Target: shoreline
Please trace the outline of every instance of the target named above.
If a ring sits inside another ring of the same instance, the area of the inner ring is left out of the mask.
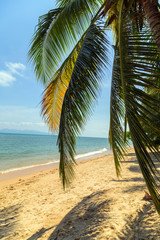
[[[41,172],[47,171],[53,169],[58,168],[59,164],[59,161],[52,162],[48,161],[50,162],[34,165],[30,165],[15,169],[8,170],[8,172],[2,173],[0,175],[0,185],[4,185],[10,183],[13,179],[14,181],[14,182],[20,178],[21,178],[33,175],[34,174],[38,174]],[[76,160],[77,163],[87,160],[92,160],[98,157],[100,157],[112,155],[112,153],[109,149],[107,155],[106,152],[99,153],[91,155],[86,154],[84,157],[79,157]]]

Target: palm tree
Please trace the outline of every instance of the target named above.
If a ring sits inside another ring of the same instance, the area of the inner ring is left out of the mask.
[[[126,136],[126,128],[130,130],[132,140],[141,171],[156,208],[160,214],[160,189],[159,187],[160,175],[157,168],[157,163],[159,163],[159,153],[157,148],[148,136],[147,131],[148,128],[155,132],[160,131],[154,123],[157,116],[156,112],[159,111],[160,101],[155,97],[160,89],[158,84],[160,76],[159,60],[160,42],[160,21],[159,2],[154,0],[57,0],[57,8],[40,17],[33,37],[29,54],[30,59],[33,63],[35,73],[38,79],[42,81],[45,87],[42,103],[42,116],[52,132],[58,132],[58,143],[60,155],[60,174],[64,187],[69,184],[74,174],[73,167],[75,163],[74,155],[75,153],[76,137],[80,132],[93,108],[95,100],[99,92],[102,78],[106,71],[105,69],[113,64],[110,109],[110,125],[109,138],[113,151],[117,175],[120,175],[121,161],[123,160],[128,144]],[[107,37],[108,29],[113,31],[115,43],[113,47]],[[114,48],[114,62],[110,52]],[[153,153],[155,161],[150,156],[149,151]],[[150,94],[146,89],[154,91],[154,94]]]

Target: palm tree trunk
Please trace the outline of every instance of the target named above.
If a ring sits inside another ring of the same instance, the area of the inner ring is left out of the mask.
[[[160,52],[160,13],[159,11],[155,0],[144,0],[142,1],[143,3],[143,7],[146,18],[150,26],[150,28],[154,37],[156,43],[159,50]]]

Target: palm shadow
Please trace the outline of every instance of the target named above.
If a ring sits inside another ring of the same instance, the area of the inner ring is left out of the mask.
[[[135,192],[139,190],[140,191],[142,191],[146,189],[147,188],[143,177],[133,177],[128,179],[113,180],[116,181],[127,182],[131,182],[133,181],[138,183],[138,185],[136,186],[131,186],[123,192]],[[137,173],[141,173],[141,172],[138,162],[136,158],[134,158],[128,161],[122,161],[126,163],[133,163],[133,165],[128,168],[131,172]],[[158,158],[159,155],[157,155],[157,159],[154,154],[150,153],[149,153],[153,161],[155,166],[156,166],[157,172],[159,175],[160,178],[160,160]],[[126,156],[134,156],[136,157],[135,153],[128,153],[130,154],[126,154]]]
[[[144,182],[144,179],[141,177],[132,177],[134,178],[124,179],[116,179],[118,180],[114,179],[110,181],[117,182]]]
[[[110,217],[107,213],[109,210],[109,205],[110,201],[108,200],[102,201],[101,197],[107,192],[105,191],[98,191],[100,192],[93,193],[86,197],[67,214],[52,233],[48,239],[49,240],[67,240],[72,238],[78,240],[78,239],[82,239],[84,240],[96,238],[97,237],[99,233],[98,228],[104,220],[105,220]],[[106,197],[105,197],[102,199],[106,199]]]
[[[49,228],[45,229],[47,228],[42,228],[37,232],[30,237],[26,239],[28,240],[36,240],[40,238],[48,231],[55,227],[56,226],[54,226]]]
[[[131,156],[136,157],[136,154],[134,153],[127,153],[123,155],[127,156]]]
[[[157,213],[156,212],[155,208],[153,207],[153,203],[150,203],[146,205],[145,204],[142,210],[138,212],[138,214],[132,221],[132,216],[126,220],[125,228],[121,231],[118,236],[117,236],[119,240],[124,240],[129,239],[133,240],[146,239],[153,239],[158,240],[160,236],[160,230],[159,228],[160,224],[160,220]]]
[[[130,159],[126,158],[125,159],[120,162],[122,163],[131,163],[138,164],[138,162],[135,154],[134,157],[133,155]],[[126,155],[123,156],[130,156],[126,154]]]
[[[17,227],[18,223],[18,217],[19,213],[20,205],[15,205],[13,206],[7,207],[1,210],[0,213],[0,239],[10,239],[10,238],[15,231]]]
[[[141,172],[140,169],[139,165],[132,165],[134,166],[130,166],[128,169],[132,172],[135,172],[140,173]]]

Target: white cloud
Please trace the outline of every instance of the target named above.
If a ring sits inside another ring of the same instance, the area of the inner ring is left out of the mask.
[[[9,69],[11,73],[16,74],[21,76],[21,73],[18,71],[24,71],[26,68],[26,66],[21,63],[17,63],[7,62],[5,64],[8,69]]]
[[[7,87],[11,85],[11,83],[15,81],[16,79],[12,74],[6,71],[0,71],[0,86]]]
[[[23,77],[22,72],[26,69],[25,65],[24,65],[21,63],[14,63],[9,62],[5,63],[5,64],[8,69],[6,71],[2,70],[0,72],[0,86],[7,87],[9,87],[15,80],[16,82],[16,77],[13,75],[18,75],[22,77]]]

